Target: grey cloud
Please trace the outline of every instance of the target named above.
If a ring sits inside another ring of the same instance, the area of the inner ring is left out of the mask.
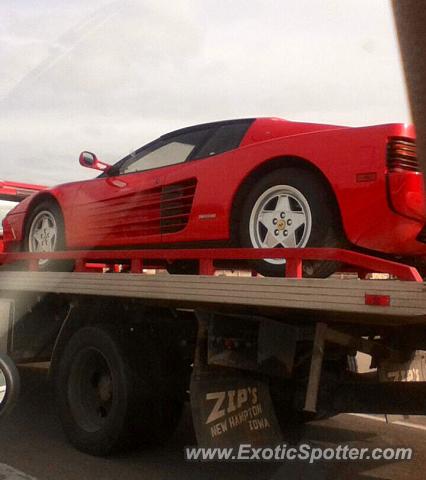
[[[88,148],[98,152],[105,161],[113,161],[162,133],[189,124],[232,117],[274,115],[296,120],[359,124],[408,120],[408,111],[390,10],[386,2],[371,2],[367,13],[358,1],[288,2],[268,0],[247,2],[215,0],[170,2],[166,1],[137,1],[54,2],[26,2],[25,8],[9,1],[0,7],[0,15],[7,16],[6,27],[1,33],[0,60],[8,73],[0,83],[0,149],[2,153],[0,177],[50,183],[90,177],[93,173],[79,169],[76,160],[79,151]],[[67,14],[61,14],[62,5]]]

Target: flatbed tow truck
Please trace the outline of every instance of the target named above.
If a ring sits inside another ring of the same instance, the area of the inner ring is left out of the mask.
[[[106,455],[135,445],[166,441],[176,427],[185,401],[189,399],[198,443],[203,446],[268,445],[301,439],[304,422],[343,412],[425,414],[426,381],[426,286],[414,267],[348,250],[309,248],[303,249],[241,249],[119,250],[69,251],[50,253],[0,253],[0,369],[5,377],[6,393],[0,405],[0,416],[12,407],[19,395],[19,376],[15,365],[49,360],[50,373],[65,434],[75,447],[90,454]],[[316,259],[339,262],[341,269],[353,272],[326,279],[302,279],[302,262]],[[251,259],[286,258],[284,278],[261,277],[247,267]],[[165,264],[178,260],[198,262],[199,275],[167,274]],[[373,372],[357,373],[356,352],[371,354]],[[372,279],[374,272],[384,273],[385,279]],[[234,267],[224,271],[223,262]]]

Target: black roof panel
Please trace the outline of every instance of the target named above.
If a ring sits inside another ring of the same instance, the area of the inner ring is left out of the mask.
[[[253,122],[257,118],[243,118],[241,119],[237,119],[218,121],[200,124],[195,125],[176,130],[165,134],[158,138],[162,139],[166,139],[171,136],[187,133],[201,129],[216,127],[238,123],[246,122],[248,123]]]

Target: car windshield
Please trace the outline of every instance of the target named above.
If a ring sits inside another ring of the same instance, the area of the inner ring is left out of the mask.
[[[3,234],[3,229],[2,222],[3,220],[9,212],[11,210],[20,202],[12,201],[0,200],[0,234]]]

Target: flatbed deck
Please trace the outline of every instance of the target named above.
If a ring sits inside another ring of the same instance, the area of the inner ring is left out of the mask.
[[[181,308],[212,308],[254,313],[259,312],[279,315],[288,322],[290,314],[295,319],[314,321],[357,323],[367,323],[371,325],[393,325],[426,324],[426,287],[425,283],[393,280],[321,279],[271,278],[234,276],[174,275],[159,273],[154,275],[125,273],[4,272],[0,272],[0,289],[5,297],[10,292],[33,292],[78,295],[90,295],[142,299],[149,302]]]

